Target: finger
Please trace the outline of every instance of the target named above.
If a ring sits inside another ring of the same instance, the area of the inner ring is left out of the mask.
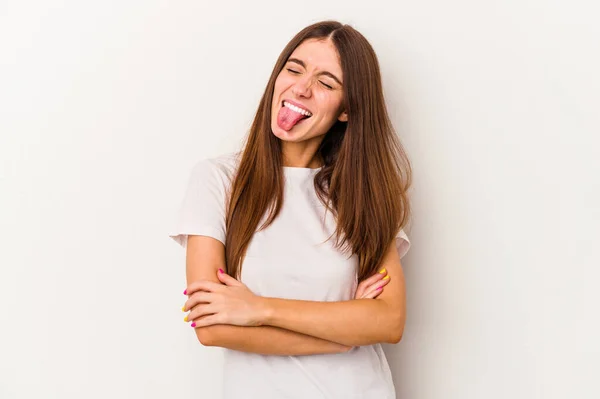
[[[357,299],[362,298],[362,297],[364,294],[364,288],[363,286],[359,284],[358,288],[357,286],[357,292],[356,290],[355,297],[353,298]]]
[[[228,286],[241,286],[242,284],[241,282],[226,273],[221,269],[219,269],[218,273],[217,271],[217,276],[219,280],[220,281],[224,284]]]
[[[204,327],[217,324],[222,324],[218,315],[217,314],[213,314],[194,321],[194,322],[190,325],[195,328]]]
[[[202,303],[206,304],[207,303],[211,303],[214,297],[214,293],[211,293],[202,291],[198,291],[191,295],[185,303],[182,309],[183,311],[187,311],[191,309],[195,306]]]
[[[365,286],[362,281],[358,286],[355,295],[355,299],[361,298],[364,294],[365,290]]]
[[[189,296],[198,291],[213,292],[217,291],[217,290],[221,289],[221,284],[206,280],[198,280],[189,284],[186,288],[186,294]]]
[[[390,279],[388,275],[387,277],[369,287],[366,291],[363,297],[366,298],[374,298],[380,295],[383,290],[383,287],[388,284],[391,279]]]
[[[387,271],[385,268],[366,279],[361,282],[358,287],[356,293],[355,297],[360,298],[367,292],[372,285],[376,283],[387,275]]]
[[[192,308],[190,312],[187,316],[187,320],[194,321],[197,323],[197,319],[217,313],[215,307],[211,304],[199,304]]]
[[[375,297],[381,294],[382,290],[383,287],[389,283],[390,279],[389,275],[366,288],[364,296]],[[375,294],[375,296],[372,295]]]
[[[362,282],[365,286],[365,288],[372,285],[373,284],[386,277],[387,275],[387,271],[385,268],[366,279]]]
[[[382,292],[382,288],[378,288],[380,289],[376,289],[364,294],[362,298],[361,296],[361,299],[374,299]]]
[[[362,298],[365,299],[374,299],[378,297],[383,291],[383,287],[376,287],[378,288],[374,288],[365,294]]]

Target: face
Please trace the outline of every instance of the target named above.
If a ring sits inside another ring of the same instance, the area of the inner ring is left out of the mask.
[[[308,144],[312,142],[318,145],[326,133],[337,120],[348,121],[347,113],[343,110],[343,77],[337,51],[334,45],[328,40],[309,39],[305,41],[294,50],[276,79],[273,96],[271,123],[272,132],[278,137],[286,142],[301,143]]]

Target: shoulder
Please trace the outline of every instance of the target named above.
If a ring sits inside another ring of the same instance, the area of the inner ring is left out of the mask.
[[[192,169],[192,175],[194,179],[211,180],[217,180],[226,183],[231,181],[239,163],[241,152],[237,151],[223,154],[198,160],[194,165]]]

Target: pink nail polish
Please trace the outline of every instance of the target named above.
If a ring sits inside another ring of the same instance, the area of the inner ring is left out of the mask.
[[[187,290],[188,289],[184,290],[183,294],[186,295],[187,294]]]
[[[381,286],[376,289],[379,291],[383,289],[383,286]]]
[[[219,273],[224,273],[223,269],[220,268],[218,269]]]
[[[196,327],[196,323],[194,321],[192,324],[191,322],[191,327]]]

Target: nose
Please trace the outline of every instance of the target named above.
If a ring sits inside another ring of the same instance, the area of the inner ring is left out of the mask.
[[[292,91],[295,95],[305,97],[310,97],[311,93],[312,83],[313,85],[312,78],[308,76],[302,78],[297,80],[292,89]]]

